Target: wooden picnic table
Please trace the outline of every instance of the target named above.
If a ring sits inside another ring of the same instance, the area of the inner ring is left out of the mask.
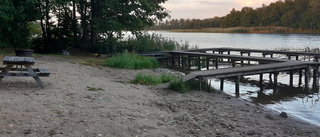
[[[47,69],[42,67],[40,68],[33,69],[32,67],[35,63],[35,59],[32,57],[25,57],[11,56],[7,56],[2,60],[4,65],[7,65],[4,67],[0,67],[0,82],[4,77],[8,76],[21,77],[33,77],[37,83],[41,88],[45,88],[45,87],[39,77],[46,76],[44,77],[48,77],[50,73]]]

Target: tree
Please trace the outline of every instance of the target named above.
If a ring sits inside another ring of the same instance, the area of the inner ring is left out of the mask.
[[[34,21],[38,18],[38,15],[36,11],[36,5],[38,4],[37,0],[19,1],[21,0],[1,0],[0,3],[0,23],[1,21],[0,28],[0,47],[8,47],[21,48],[25,48],[29,47],[29,43],[28,43],[30,36],[29,30],[28,27],[28,23]]]

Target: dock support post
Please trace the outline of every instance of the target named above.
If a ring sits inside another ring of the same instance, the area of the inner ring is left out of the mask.
[[[192,57],[188,56],[188,68],[190,71],[191,67],[191,58]]]
[[[198,57],[198,61],[199,65],[198,63],[198,69],[201,70],[201,57]]]
[[[185,66],[185,56],[183,55],[181,57],[182,63],[182,67],[184,70]]]
[[[249,58],[251,55],[250,51],[248,54]],[[250,65],[250,60],[248,60],[248,65]]]
[[[274,75],[274,82],[273,86],[274,84],[274,89],[273,90],[276,95],[278,91],[278,72],[275,72]]]
[[[305,89],[308,90],[309,90],[309,85],[310,73],[310,69],[308,66],[305,70]]]
[[[302,69],[299,69],[299,84],[298,82],[299,88],[302,84]]]
[[[235,66],[235,60],[231,60],[232,64],[233,69]]]
[[[224,89],[224,78],[221,78],[220,81],[220,90],[223,91]]]
[[[210,58],[208,56],[206,59],[206,64],[207,70],[209,70]]]
[[[263,73],[260,74],[260,79],[259,84],[261,93],[263,90]]]
[[[216,62],[215,63],[216,69],[218,69],[219,61],[219,59],[217,57],[215,60]]]
[[[313,70],[313,89],[315,90],[319,89],[319,85],[318,72],[319,66],[316,66]]]
[[[290,70],[290,87],[293,87],[293,72],[294,71]]]
[[[297,62],[299,60],[299,56],[297,54],[296,58]]]
[[[274,83],[272,81],[272,73],[269,73],[269,80],[270,84]]]
[[[236,78],[235,83],[235,89],[236,97],[239,97],[240,95],[239,91],[241,90],[239,88],[240,76],[236,76],[238,77],[234,77]]]
[[[183,55],[178,55],[178,67],[181,67],[181,56]]]
[[[174,55],[171,55],[171,63],[173,67],[174,65]]]

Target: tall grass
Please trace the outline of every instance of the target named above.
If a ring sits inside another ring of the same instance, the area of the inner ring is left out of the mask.
[[[187,50],[190,46],[188,42],[182,43],[180,43],[174,40],[167,38],[165,38],[158,34],[154,34],[145,33],[137,35],[135,37],[131,37],[126,41],[125,42],[125,46],[129,52],[134,52],[132,51],[141,52],[148,52],[159,51],[178,50]]]
[[[159,67],[159,64],[156,59],[150,57],[140,56],[136,55],[132,53],[124,52],[124,53],[116,55],[106,60],[104,65],[116,68],[120,68],[135,69],[141,69],[145,68],[147,69],[151,68],[155,68]]]
[[[161,76],[158,76],[150,74],[138,73],[135,78],[135,79],[130,82],[135,83],[137,83],[147,85],[156,85],[172,81],[174,78],[174,76],[166,74],[162,74]]]

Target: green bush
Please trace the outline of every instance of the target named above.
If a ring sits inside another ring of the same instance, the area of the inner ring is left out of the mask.
[[[156,59],[155,59],[151,57],[139,56],[132,53],[130,53],[124,52],[126,53],[119,54],[114,56],[110,58],[105,61],[105,65],[108,66],[116,68],[120,68],[135,69],[141,69],[145,68],[147,69],[151,68],[155,68],[159,67],[159,64]]]
[[[187,86],[185,82],[184,83],[181,77],[174,80],[175,81],[170,82],[169,89],[180,92],[181,93],[185,93],[189,91],[190,90],[188,86]]]
[[[133,81],[130,82],[135,83],[137,83],[147,85],[156,85],[164,83],[169,82],[174,79],[174,76],[166,74],[162,74],[161,76],[151,75],[153,74],[148,74],[138,73]]]

